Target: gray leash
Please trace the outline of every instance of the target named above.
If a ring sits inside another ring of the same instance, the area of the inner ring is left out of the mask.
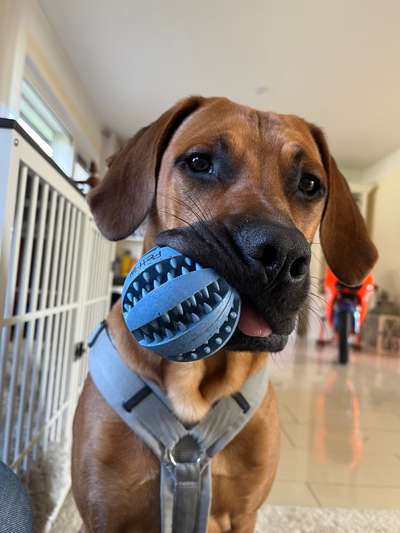
[[[220,400],[198,424],[189,428],[185,427],[173,413],[169,400],[156,384],[139,376],[126,365],[113,344],[104,321],[94,330],[89,339],[89,369],[92,380],[105,400],[133,431],[139,436],[158,458],[161,466],[160,493],[162,533],[206,533],[211,501],[211,459],[231,441],[248,422],[263,400],[268,386],[268,370],[266,365],[258,372],[249,377],[239,392]]]

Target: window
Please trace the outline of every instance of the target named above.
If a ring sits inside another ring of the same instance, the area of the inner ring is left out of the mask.
[[[75,163],[74,167],[73,176],[72,176],[75,181],[86,181],[89,177],[89,165],[78,153]],[[80,183],[76,185],[84,194],[88,193],[90,189],[89,185]]]
[[[19,122],[37,143],[60,167],[67,175],[71,175],[72,171],[74,153],[72,139],[67,131],[57,117],[50,108],[38,94],[30,83],[24,80],[22,86]]]

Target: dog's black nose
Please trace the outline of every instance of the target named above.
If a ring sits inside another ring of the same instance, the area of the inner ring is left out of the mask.
[[[278,280],[293,283],[298,283],[304,280],[308,273],[311,255],[310,246],[304,236],[297,228],[275,223],[265,223],[252,222],[241,225],[239,231],[235,232],[235,240],[242,253],[265,269],[268,281]]]

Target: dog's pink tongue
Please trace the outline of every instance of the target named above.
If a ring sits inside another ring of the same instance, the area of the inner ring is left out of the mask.
[[[272,332],[271,328],[253,307],[249,304],[243,303],[242,305],[240,317],[238,325],[239,330],[244,334],[248,336],[261,337],[268,337]]]

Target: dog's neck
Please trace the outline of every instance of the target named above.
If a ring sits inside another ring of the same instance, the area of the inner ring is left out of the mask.
[[[122,358],[137,374],[155,381],[166,393],[172,404],[175,413],[182,422],[189,424],[195,423],[202,419],[216,401],[239,390],[250,375],[258,370],[266,362],[267,354],[259,352],[230,352],[226,350],[222,350],[209,359],[188,363],[176,363],[168,361],[153,353],[141,347],[135,340],[127,328],[123,319],[120,300],[114,306],[108,318],[108,326],[114,342]]]

